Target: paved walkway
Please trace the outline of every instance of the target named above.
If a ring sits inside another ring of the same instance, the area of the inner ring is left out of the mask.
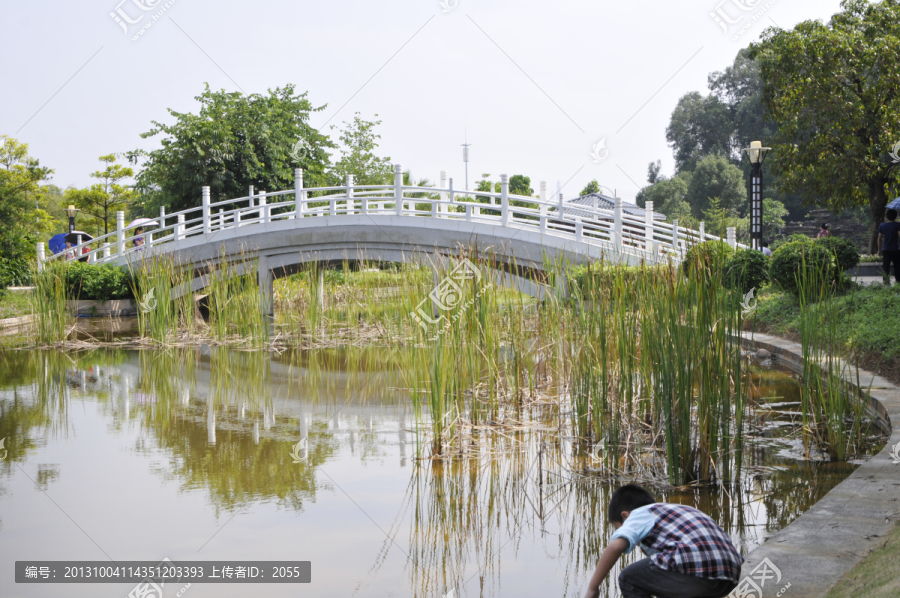
[[[756,598],[817,598],[825,596],[841,577],[871,552],[885,537],[900,518],[900,466],[890,454],[900,442],[900,389],[882,377],[860,370],[860,382],[865,389],[871,383],[869,410],[890,425],[893,421],[893,430],[888,443],[882,451],[866,462],[796,520],[749,554],[743,568],[744,575],[739,589],[754,590],[741,595],[737,590],[731,594]],[[773,361],[796,371],[802,371],[802,353],[800,344],[769,335],[744,333],[745,348],[766,349],[773,353]]]

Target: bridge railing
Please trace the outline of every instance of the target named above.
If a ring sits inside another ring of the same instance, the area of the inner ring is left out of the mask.
[[[369,217],[390,216],[443,219],[510,227],[568,239],[575,242],[599,246],[655,262],[669,260],[680,261],[689,246],[718,237],[706,234],[702,221],[697,231],[659,220],[652,203],[647,201],[642,217],[627,213],[617,197],[612,209],[564,202],[562,194],[548,197],[545,183],[541,183],[539,197],[510,194],[508,176],[501,175],[501,192],[458,190],[450,178],[446,187],[423,187],[403,184],[400,166],[396,164],[394,185],[356,185],[351,174],[343,185],[309,188],[303,187],[302,170],[295,170],[295,188],[274,192],[248,190],[248,196],[211,203],[210,187],[202,187],[201,205],[170,214],[163,208],[150,225],[143,225],[142,245],[134,245],[134,226],[125,226],[124,212],[117,212],[115,231],[80,243],[65,252],[47,256],[43,242],[38,244],[39,267],[53,259],[84,259],[94,263],[127,260],[129,255],[140,257],[154,247],[165,251],[164,245],[197,237],[205,237],[210,241],[223,231],[301,218],[337,217],[364,215]],[[736,243],[734,228],[729,228],[726,240],[732,247],[746,247]]]

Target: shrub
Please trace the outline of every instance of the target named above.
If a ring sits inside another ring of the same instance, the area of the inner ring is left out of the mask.
[[[16,259],[0,258],[0,289],[4,289],[10,286],[21,286],[28,285],[31,280],[29,264],[26,259]]]
[[[823,246],[834,255],[838,266],[842,272],[850,271],[860,263],[860,253],[855,244],[846,239],[832,236],[828,236],[814,241],[815,243]]]
[[[831,252],[822,244],[809,241],[801,241],[797,240],[784,244],[774,252],[771,260],[770,271],[771,280],[784,290],[795,295],[798,293],[797,276],[801,273],[804,266],[808,269],[813,269],[825,280],[836,281],[839,277],[840,271]]]
[[[111,264],[95,265],[79,262],[73,262],[65,265],[66,298],[76,300],[109,300],[133,298],[132,286],[130,282],[131,276],[130,272],[125,268],[118,267]]]
[[[696,268],[701,267],[712,273],[716,271],[720,271],[725,268],[734,253],[734,251],[728,243],[718,240],[711,240],[692,246],[686,253],[682,265],[685,275],[689,276]]]
[[[742,293],[746,293],[753,289],[759,289],[770,280],[770,259],[760,251],[747,248],[736,251],[728,261],[726,265],[726,283],[730,286],[740,289]]]

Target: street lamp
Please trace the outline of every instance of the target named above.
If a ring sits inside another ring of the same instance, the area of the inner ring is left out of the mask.
[[[69,233],[75,232],[75,219],[76,213],[80,211],[80,209],[76,209],[73,205],[69,205],[66,211],[68,215],[69,221]]]
[[[762,195],[763,190],[762,171],[762,166],[767,153],[773,148],[763,147],[761,141],[752,141],[750,147],[740,150],[747,153],[752,166],[751,177],[750,218],[750,228],[751,248],[758,251],[761,247],[763,221]]]

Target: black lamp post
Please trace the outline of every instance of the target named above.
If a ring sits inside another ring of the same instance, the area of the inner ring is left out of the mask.
[[[762,167],[766,154],[773,148],[763,147],[761,141],[752,141],[750,148],[745,148],[741,150],[747,152],[752,166],[751,175],[750,202],[750,229],[751,249],[760,250],[763,236],[763,207],[762,203],[763,191]]]
[[[66,211],[68,215],[69,223],[69,233],[75,232],[75,219],[76,213],[81,210],[75,208],[74,205],[69,205]]]

